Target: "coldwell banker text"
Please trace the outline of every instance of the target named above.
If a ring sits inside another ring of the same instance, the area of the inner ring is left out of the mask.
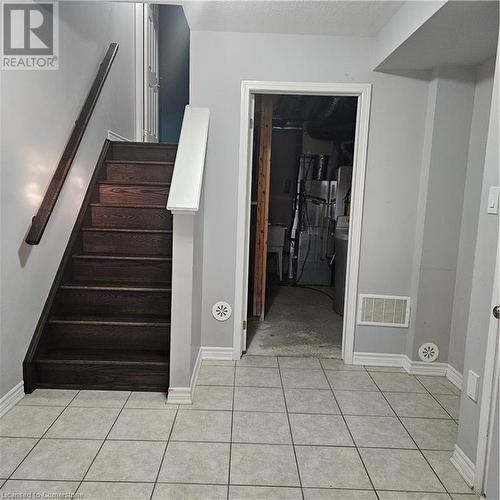
[[[58,3],[45,2],[43,3],[2,3],[2,25],[3,29],[2,44],[2,54],[1,67],[5,70],[47,70],[58,69]]]

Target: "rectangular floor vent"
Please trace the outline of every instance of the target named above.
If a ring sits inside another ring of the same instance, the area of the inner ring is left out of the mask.
[[[393,296],[366,294],[359,294],[359,305],[358,324],[363,325],[401,327],[409,327],[410,302],[410,297],[400,296]]]

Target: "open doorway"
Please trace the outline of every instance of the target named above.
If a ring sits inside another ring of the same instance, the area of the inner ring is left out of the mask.
[[[140,3],[135,6],[136,90],[136,140],[147,142],[178,143],[185,107],[189,102],[189,63],[190,31],[182,7],[178,5],[162,5],[146,3]]]
[[[238,196],[236,250],[235,299],[233,311],[233,359],[239,359],[242,353],[247,350],[247,318],[250,271],[249,265],[251,248],[250,239],[251,230],[250,225],[251,218],[252,170],[255,98],[259,94],[288,95],[336,96],[356,97],[357,101],[356,126],[354,147],[348,241],[348,249],[342,337],[342,358],[347,365],[353,363],[361,241],[361,230],[364,196],[371,94],[371,84],[351,83],[282,82],[243,80],[241,86],[240,145],[238,176]]]
[[[250,354],[263,354],[332,357],[341,357],[343,321],[353,165],[358,97],[327,95],[280,95],[258,94],[255,98],[250,226],[248,297],[248,331],[246,351]]]

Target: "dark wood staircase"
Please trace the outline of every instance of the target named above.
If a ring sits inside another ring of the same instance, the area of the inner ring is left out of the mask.
[[[36,388],[70,388],[167,391],[168,387],[169,365],[172,254],[172,215],[166,210],[166,206],[177,145],[115,142],[106,141],[58,271],[24,362],[25,392],[31,392]]]

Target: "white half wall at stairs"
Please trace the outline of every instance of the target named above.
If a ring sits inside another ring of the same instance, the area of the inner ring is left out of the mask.
[[[196,381],[200,355],[194,361],[194,354],[201,349],[201,294],[202,266],[200,258],[203,236],[199,229],[203,222],[202,215],[198,214],[201,198],[210,113],[208,109],[186,106],[179,141],[166,209],[173,214],[173,225],[172,284],[170,344],[170,383],[169,400],[190,403],[192,390]]]

